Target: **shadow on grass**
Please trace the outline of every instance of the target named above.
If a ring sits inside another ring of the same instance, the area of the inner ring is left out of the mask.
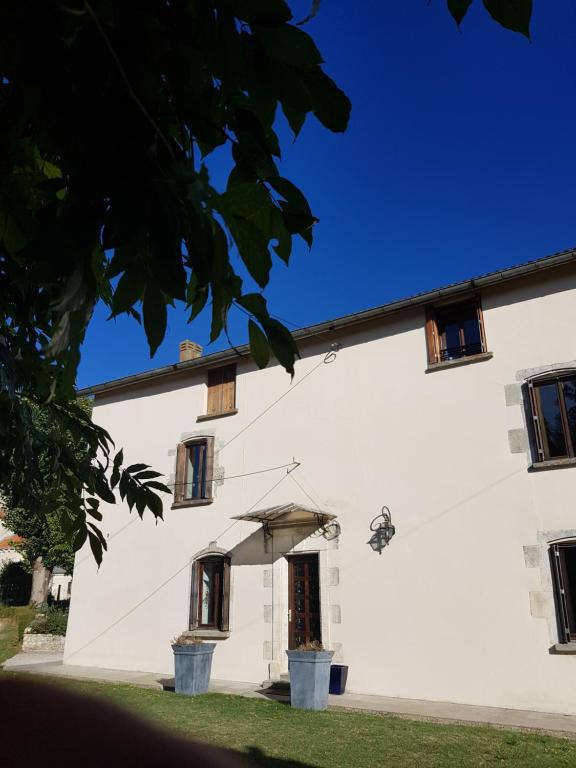
[[[246,763],[251,766],[258,766],[258,768],[315,768],[309,764],[297,761],[269,756],[265,754],[262,750],[254,746],[250,746],[242,756]]]

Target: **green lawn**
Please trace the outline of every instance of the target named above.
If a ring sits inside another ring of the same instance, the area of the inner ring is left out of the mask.
[[[15,607],[10,607],[0,604],[0,619],[8,618],[15,620],[16,625],[0,631],[0,664],[1,664],[20,650],[21,642],[25,627],[29,625],[33,618],[36,612],[35,608],[29,606]]]
[[[576,767],[576,742],[545,736],[502,731],[485,727],[445,725],[405,720],[386,716],[337,711],[309,712],[294,710],[284,704],[213,694],[190,698],[170,693],[114,684],[59,680],[58,684],[86,694],[101,696],[173,732],[234,750],[246,756],[248,765],[272,768],[371,768],[382,766],[393,768],[462,768],[488,766],[555,768]]]

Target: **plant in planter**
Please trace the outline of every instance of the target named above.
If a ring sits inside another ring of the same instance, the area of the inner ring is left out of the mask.
[[[292,707],[305,709],[322,710],[327,709],[330,675],[331,660],[334,652],[325,650],[320,642],[314,641],[301,645],[295,650],[286,651],[289,661],[290,690]]]
[[[175,673],[175,692],[189,695],[195,695],[208,692],[213,654],[216,643],[205,643],[199,638],[190,636],[186,634],[182,634],[173,640],[172,648],[174,653]]]

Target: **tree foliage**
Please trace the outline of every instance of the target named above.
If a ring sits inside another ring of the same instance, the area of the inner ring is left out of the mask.
[[[100,500],[115,503],[114,488],[118,488],[121,498],[126,498],[131,510],[134,506],[141,515],[146,505],[160,517],[162,510],[160,500],[154,491],[167,489],[155,479],[160,475],[143,463],[123,468],[123,451],[119,451],[114,458],[110,472],[95,455],[94,446],[97,454],[100,443],[90,443],[91,439],[109,442],[105,432],[90,422],[91,401],[81,398],[66,410],[52,404],[39,406],[22,397],[21,404],[29,421],[28,433],[33,435],[34,448],[33,467],[12,460],[10,473],[2,494],[5,511],[3,523],[12,531],[25,539],[18,547],[29,566],[40,556],[46,568],[61,567],[71,574],[74,561],[74,552],[88,539],[96,560],[99,564],[107,544],[97,524],[103,517],[99,509]]]
[[[75,401],[74,384],[85,332],[97,302],[104,302],[113,317],[126,313],[143,326],[152,357],[165,336],[169,306],[185,305],[191,322],[203,310],[211,313],[211,341],[226,331],[228,313],[235,304],[249,314],[249,339],[254,362],[263,368],[273,355],[292,374],[298,350],[288,330],[271,316],[262,294],[243,287],[247,273],[260,289],[266,288],[274,258],[288,264],[295,237],[311,246],[316,218],[302,191],[279,171],[281,148],[275,125],[280,109],[296,138],[310,114],[331,132],[346,130],[351,102],[324,70],[321,53],[283,0],[142,0],[137,4],[111,0],[4,0],[0,6],[0,489],[9,491],[16,506],[47,516],[60,503],[62,527],[76,549],[88,539],[98,562],[106,543],[98,528],[100,502],[114,503],[117,493],[142,515],[147,508],[158,518],[163,514],[160,493],[169,491],[145,464],[127,465],[106,431],[92,423]],[[528,0],[483,0],[495,20],[527,35],[531,9]],[[217,150],[230,153],[230,171],[225,188],[218,191],[211,182],[206,159]],[[448,0],[448,9],[460,24],[472,0]],[[38,427],[38,408],[54,428],[47,433]],[[86,448],[79,458],[58,435]],[[312,1],[309,19],[318,11],[319,0]],[[43,456],[43,471],[37,467],[36,456]]]
[[[533,7],[533,0],[482,0],[484,6],[493,19],[506,28],[530,37],[530,25]],[[474,0],[447,0],[448,8],[459,27]]]
[[[160,518],[163,506],[157,491],[169,491],[143,463],[124,467],[122,451],[115,454],[111,436],[91,422],[74,401],[74,381],[86,328],[96,303],[103,300],[113,317],[126,312],[143,325],[152,356],[165,336],[168,307],[180,301],[188,308],[190,321],[208,307],[212,315],[211,341],[225,329],[229,310],[236,302],[249,313],[256,361],[263,366],[272,354],[292,373],[297,350],[289,332],[270,315],[262,295],[245,291],[236,263],[240,263],[261,289],[267,285],[273,257],[289,263],[294,236],[311,245],[315,218],[303,193],[277,169],[281,151],[274,125],[280,107],[296,137],[310,113],[331,131],[345,130],[350,110],[349,100],[322,69],[322,57],[311,37],[295,24],[284,0],[144,0],[136,5],[115,0],[72,0],[68,2],[7,0],[0,6],[0,488],[8,488],[20,507],[47,514],[55,502],[45,474],[35,467],[35,456],[41,451],[58,487],[66,496],[62,525],[77,549],[88,538],[98,561],[106,544],[97,527],[99,501],[114,502],[116,489],[141,515],[146,507]],[[225,190],[213,188],[206,163],[207,155],[227,145],[232,165]],[[82,460],[61,446],[58,431],[87,446]],[[38,430],[34,411],[39,405],[55,428],[48,436]]]

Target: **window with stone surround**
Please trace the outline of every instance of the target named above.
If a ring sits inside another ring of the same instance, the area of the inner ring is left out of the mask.
[[[190,611],[190,630],[205,630],[225,632],[229,631],[230,579],[230,558],[218,555],[211,555],[195,561],[192,568],[192,577]]]
[[[179,444],[177,450],[176,468],[174,490],[174,506],[184,506],[210,502],[213,497],[213,487],[214,437],[208,436],[193,439]]]
[[[576,373],[566,374],[546,377],[528,382],[528,386],[535,450],[535,460],[540,462],[576,458]]]

